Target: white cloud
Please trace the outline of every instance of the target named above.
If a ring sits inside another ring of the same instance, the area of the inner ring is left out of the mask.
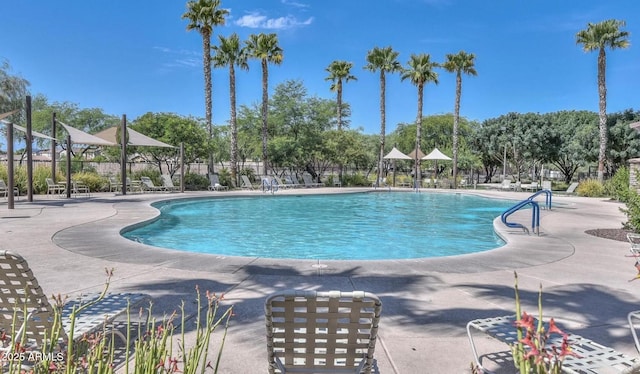
[[[243,16],[236,21],[235,24],[241,27],[273,29],[288,29],[296,27],[310,25],[313,21],[313,17],[300,21],[296,18],[292,16],[273,18],[269,18],[266,16],[256,12]]]

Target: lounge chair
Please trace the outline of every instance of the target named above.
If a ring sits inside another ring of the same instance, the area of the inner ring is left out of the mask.
[[[269,373],[273,374],[277,369],[281,373],[297,372],[312,373],[371,373],[374,365],[374,353],[381,310],[381,302],[377,296],[371,293],[360,291],[347,292],[335,291],[313,291],[287,290],[269,295],[265,302],[265,309]]]
[[[242,182],[241,187],[243,189],[248,189],[253,190],[253,186],[251,182],[248,177],[249,176],[243,175],[241,177]]]
[[[275,181],[275,186],[276,184],[278,188],[288,189],[286,188],[293,188],[293,185],[284,183],[282,181],[279,177],[273,175],[272,180]]]
[[[179,187],[174,185],[173,181],[170,175],[166,174],[162,174],[161,177],[162,184],[164,188],[168,191],[178,191]]]
[[[72,181],[72,193],[75,195],[83,194],[87,197],[90,197],[90,189],[84,182],[80,181]]]
[[[11,343],[1,349],[9,351],[24,338],[28,345],[35,350],[42,347],[44,342],[51,337],[52,330],[54,326],[54,310],[25,259],[18,254],[6,251],[0,251],[0,326],[5,332],[15,331],[15,335],[9,337]],[[82,306],[93,303],[76,315],[73,331],[73,340],[78,340],[92,332],[102,331],[105,327],[126,342],[126,338],[113,324],[117,318],[127,312],[128,308],[133,310],[136,304],[142,303],[147,297],[141,294],[108,294],[102,299],[97,302],[98,296],[85,297],[67,303],[62,306],[61,315],[62,328],[59,332],[60,344],[68,344],[71,327],[70,313]],[[14,321],[15,315],[22,316],[26,311],[26,318],[21,317]]]
[[[3,179],[0,179],[0,197],[8,197],[9,189]],[[19,190],[16,186],[15,188],[14,186],[13,191],[14,196],[19,196]]]
[[[541,189],[550,191],[552,190],[552,186],[551,181],[542,181],[541,184]]]
[[[310,187],[319,187],[324,186],[324,183],[318,182],[313,182],[311,175],[307,174],[304,174],[302,175],[305,186],[305,187],[309,188]]]
[[[574,182],[570,184],[566,191],[563,192],[563,194],[575,194],[575,191],[579,184],[578,182]]]
[[[219,178],[217,174],[210,174],[209,177],[210,182],[210,186],[207,188],[211,191],[215,191],[228,190],[228,186],[220,184]]]
[[[285,176],[285,183],[289,184],[294,188],[298,188],[303,186],[303,184],[299,183],[296,176],[293,174]]]
[[[153,182],[149,177],[141,177],[140,182],[141,180],[141,187],[143,191],[149,191],[153,192],[162,191],[167,191],[165,187],[161,186],[156,186]]]
[[[511,180],[507,179],[506,179],[504,180],[503,180],[500,186],[500,189],[503,190],[511,190],[512,183]]]
[[[122,187],[122,184],[114,177],[109,177],[109,192],[120,192]]]
[[[59,194],[57,195],[64,193],[66,190],[66,186],[63,184],[59,183],[55,183],[52,178],[47,178],[45,179],[47,186],[47,194]]]

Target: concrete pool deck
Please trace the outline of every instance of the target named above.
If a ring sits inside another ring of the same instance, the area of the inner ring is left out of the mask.
[[[376,357],[380,373],[468,373],[472,357],[465,329],[469,319],[513,314],[513,271],[517,271],[525,311],[536,312],[538,287],[542,285],[545,316],[554,317],[570,330],[633,356],[637,356],[626,322],[626,313],[640,308],[640,282],[628,282],[635,275],[634,260],[627,256],[630,244],[587,235],[584,230],[600,228],[619,228],[626,218],[619,208],[624,205],[602,199],[555,195],[552,210],[542,210],[540,235],[528,235],[519,229],[509,229],[496,222],[496,231],[508,241],[507,245],[487,252],[445,258],[374,261],[320,261],[233,257],[193,254],[150,247],[124,239],[118,234],[122,228],[154,217],[159,213],[148,204],[164,199],[251,195],[268,197],[257,191],[233,191],[229,192],[203,192],[118,195],[106,193],[93,194],[91,198],[54,198],[36,195],[30,204],[22,196],[13,210],[7,210],[6,201],[0,200],[0,250],[10,250],[25,256],[46,294],[60,293],[70,295],[102,289],[105,268],[115,268],[110,291],[146,293],[152,297],[155,311],[172,312],[185,300],[187,311],[193,311],[196,284],[201,289],[225,294],[225,304],[234,304],[234,313],[219,373],[255,373],[267,371],[263,303],[266,295],[284,288],[362,290],[376,293],[382,298],[383,306]],[[459,190],[457,192],[520,200],[527,198],[530,193],[480,190]],[[277,194],[360,192],[367,189],[317,188],[310,189],[281,190]],[[483,337],[477,337],[478,349],[484,352],[504,351],[507,347]],[[532,217],[521,211],[512,220],[528,224]],[[424,189],[422,193],[453,192]],[[260,228],[258,221],[247,231]]]

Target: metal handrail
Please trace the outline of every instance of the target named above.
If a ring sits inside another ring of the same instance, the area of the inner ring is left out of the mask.
[[[520,223],[510,222],[507,221],[507,217],[516,211],[519,210],[528,205],[532,205],[532,231],[537,234],[539,234],[539,228],[540,210],[538,202],[529,199],[521,201],[501,214],[501,220],[507,227],[514,228],[522,228],[525,232],[529,233],[529,229]]]
[[[550,210],[552,205],[552,193],[550,190],[546,189],[542,189],[529,196],[528,200],[532,200],[539,195],[543,193],[547,194],[546,195],[545,207]]]

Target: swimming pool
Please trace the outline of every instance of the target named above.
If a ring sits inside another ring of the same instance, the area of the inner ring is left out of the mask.
[[[276,258],[356,260],[405,259],[448,256],[484,251],[502,246],[504,242],[494,233],[492,221],[515,202],[454,193],[379,193],[367,193],[327,195],[238,197],[170,201],[154,205],[162,212],[156,221],[122,233],[124,237],[149,245],[186,251],[221,255]]]

